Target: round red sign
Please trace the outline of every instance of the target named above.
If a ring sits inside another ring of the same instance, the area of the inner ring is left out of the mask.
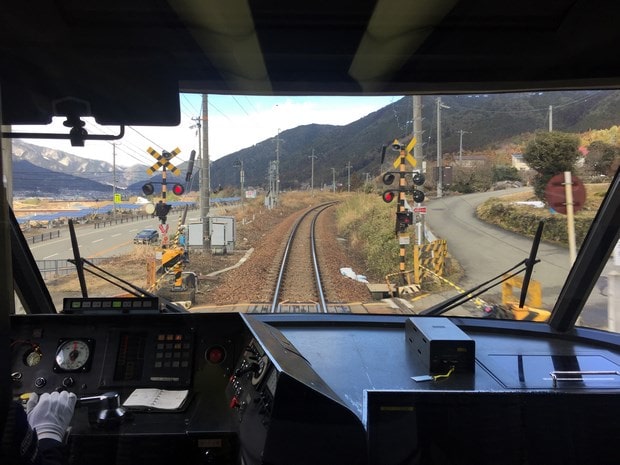
[[[549,180],[545,189],[545,198],[550,207],[559,213],[567,214],[566,201],[565,178],[563,173],[555,175]],[[582,209],[584,205],[586,196],[584,183],[577,177],[572,175],[572,181],[573,211],[576,212]]]

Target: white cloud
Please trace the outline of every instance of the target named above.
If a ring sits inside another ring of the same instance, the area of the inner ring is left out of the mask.
[[[277,135],[278,130],[282,131],[306,124],[325,124],[344,125],[354,121],[395,101],[401,97],[261,97],[209,95],[208,133],[210,158],[214,160]],[[188,160],[192,150],[199,151],[199,141],[194,124],[202,104],[200,95],[182,94],[181,99],[182,116],[180,125],[175,127],[126,127],[124,138],[116,142],[116,163],[122,167],[140,163],[148,166],[154,161],[146,150],[150,145],[158,151],[165,150],[171,151],[177,147],[182,150],[176,159],[180,162]],[[111,142],[95,141],[86,141],[85,147],[72,147],[68,141],[48,139],[23,139],[29,143],[65,151],[82,157],[102,160],[112,163],[114,150]],[[68,133],[60,118],[55,118],[51,126],[14,126],[13,132],[45,132]],[[91,134],[105,133],[110,134],[119,132],[117,127],[102,128],[87,119],[85,129]]]

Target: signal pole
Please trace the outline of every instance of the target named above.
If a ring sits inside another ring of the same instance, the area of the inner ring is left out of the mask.
[[[413,98],[413,137],[418,141],[422,141],[422,97],[416,94]],[[425,215],[415,214],[416,239],[416,243],[421,246],[424,242],[425,220]],[[414,157],[416,161],[416,167],[420,167],[420,173],[424,174],[425,170],[425,163],[423,159],[422,143],[417,143],[414,147]],[[419,202],[416,206],[420,206]]]
[[[404,284],[405,280],[406,264],[406,247],[409,243],[409,235],[404,232],[401,228],[400,216],[405,214],[405,199],[406,179],[405,175],[406,165],[406,153],[405,148],[402,144],[400,147],[399,160],[399,193],[398,210],[396,224],[396,233],[399,238],[399,269],[401,282]]]
[[[332,167],[331,169],[332,171],[332,190],[335,194],[336,190],[335,175],[335,168]]]

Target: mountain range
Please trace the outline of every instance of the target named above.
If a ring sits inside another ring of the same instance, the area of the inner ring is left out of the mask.
[[[412,97],[404,97],[362,118],[344,126],[313,124],[301,126],[281,132],[278,137],[270,138],[214,161],[211,165],[211,186],[238,187],[240,182],[239,167],[243,164],[246,187],[267,187],[270,163],[278,159],[281,189],[308,188],[314,168],[314,185],[331,184],[333,177],[338,182],[346,182],[350,170],[352,185],[369,175],[373,177],[379,175],[382,147],[397,139],[407,143],[412,134],[413,102]],[[554,130],[579,133],[591,129],[603,129],[620,124],[620,91],[589,91],[537,92],[513,94],[449,95],[441,97],[442,153],[458,152],[462,141],[464,153],[473,153],[492,149],[512,139],[541,130],[547,130],[551,115]],[[71,188],[71,193],[78,191],[84,195],[95,196],[112,195],[113,166],[107,162],[82,158],[68,153],[13,140],[13,192],[57,195]],[[434,159],[436,152],[437,100],[435,96],[422,96],[422,150],[425,158]],[[143,184],[148,180],[144,164],[126,168],[116,167],[117,187],[120,192],[139,193]],[[168,172],[168,183],[184,183],[186,162],[178,166],[183,175],[177,178]],[[193,177],[191,189],[198,189],[197,175]],[[149,179],[157,182],[161,180],[161,173]]]

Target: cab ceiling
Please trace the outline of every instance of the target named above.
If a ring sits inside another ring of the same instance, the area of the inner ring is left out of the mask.
[[[27,2],[4,2],[0,16],[0,78],[4,124],[47,124],[53,115],[72,113],[94,116],[100,124],[176,125],[180,119],[178,92],[295,95],[457,93],[473,93],[536,89],[612,88],[620,85],[620,28],[616,24],[619,8],[617,0],[525,0],[514,2],[491,0],[238,0],[125,0],[89,1],[38,0]]]

